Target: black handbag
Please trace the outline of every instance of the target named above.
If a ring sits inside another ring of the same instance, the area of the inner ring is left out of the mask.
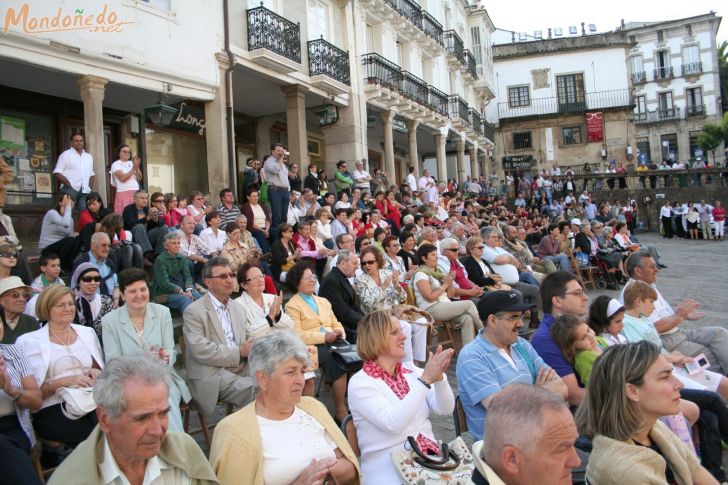
[[[353,373],[359,371],[363,366],[363,362],[357,352],[356,345],[350,343],[344,340],[339,339],[332,343],[329,347],[332,357],[339,368],[348,373]]]

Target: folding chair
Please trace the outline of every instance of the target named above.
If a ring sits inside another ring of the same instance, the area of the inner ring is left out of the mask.
[[[453,413],[454,424],[455,428],[456,436],[460,436],[464,433],[468,431],[468,428],[465,414],[460,397],[461,396],[457,396],[455,400],[455,407]]]
[[[354,424],[352,415],[348,414],[341,422],[341,430],[345,436],[355,454],[355,456],[360,457],[360,449],[358,443],[357,432]]]

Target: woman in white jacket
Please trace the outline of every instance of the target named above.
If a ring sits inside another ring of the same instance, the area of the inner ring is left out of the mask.
[[[443,350],[439,347],[434,355],[430,352],[430,357],[424,369],[417,368],[410,362],[401,362],[405,356],[404,345],[405,337],[402,332],[399,320],[391,316],[390,312],[380,310],[368,314],[358,323],[357,350],[364,362],[363,369],[351,378],[348,389],[348,402],[357,432],[361,456],[362,484],[385,485],[402,483],[390,457],[392,451],[404,450],[408,436],[414,437],[422,449],[437,445],[429,417],[431,412],[441,415],[450,415],[454,408],[454,396],[445,374],[453,355],[453,349]]]

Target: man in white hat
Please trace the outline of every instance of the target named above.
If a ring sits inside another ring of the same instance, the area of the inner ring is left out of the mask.
[[[32,288],[25,285],[19,277],[15,276],[10,276],[0,281],[0,304],[2,307],[2,324],[4,328],[3,336],[0,343],[5,344],[14,344],[16,340],[20,335],[38,330],[39,326],[38,322],[34,317],[24,314],[26,303],[32,294]]]

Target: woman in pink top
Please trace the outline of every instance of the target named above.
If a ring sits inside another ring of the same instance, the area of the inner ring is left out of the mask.
[[[715,205],[712,212],[715,228],[715,240],[724,240],[724,229],[726,209],[722,207],[720,200],[716,200]]]

